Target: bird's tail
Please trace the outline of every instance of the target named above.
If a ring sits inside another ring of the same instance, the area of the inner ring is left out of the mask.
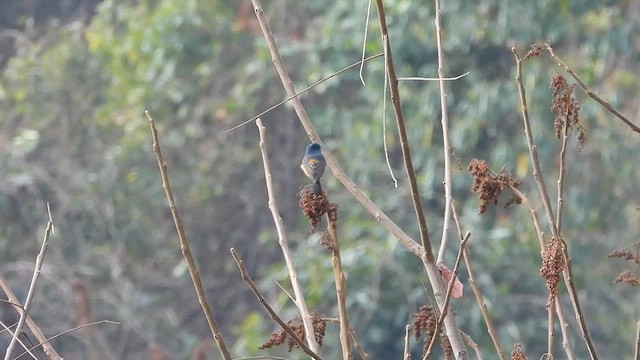
[[[314,194],[320,196],[318,195],[322,195],[322,189],[321,185],[319,181],[315,181],[313,185],[314,185]]]

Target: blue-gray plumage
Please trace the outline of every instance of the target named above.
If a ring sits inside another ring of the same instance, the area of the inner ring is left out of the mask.
[[[312,179],[314,187],[314,195],[322,195],[322,188],[320,184],[320,177],[323,175],[326,165],[325,159],[321,151],[321,146],[315,142],[306,147],[305,155],[302,161],[301,168],[305,174],[307,176]]]

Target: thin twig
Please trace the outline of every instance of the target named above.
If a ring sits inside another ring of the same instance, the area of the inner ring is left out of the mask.
[[[410,331],[411,325],[406,325],[405,327],[404,348],[403,356],[403,360],[409,360],[411,359],[410,346]]]
[[[388,75],[388,69],[385,65],[384,73],[383,96],[383,112],[382,121],[383,127],[382,131],[383,137],[383,146],[385,157],[386,162],[389,172],[394,183],[394,188],[398,188],[398,182],[394,174],[390,163],[390,159],[388,151],[387,141],[386,137],[387,99],[387,91],[389,78]],[[388,38],[385,34],[383,37],[385,64],[387,63],[387,44]]]
[[[222,357],[226,360],[231,360],[231,356],[221,333],[206,295],[197,266],[193,257],[173,195],[170,185],[167,166],[161,151],[158,134],[154,121],[149,111],[145,109],[145,114],[149,122],[153,143],[153,150],[156,156],[161,175],[162,182],[162,186],[165,192],[176,229],[182,254],[187,264],[192,281],[195,288],[198,300],[203,310],[213,337],[218,347]]]
[[[436,266],[432,246],[429,237],[425,213],[422,205],[414,167],[412,163],[407,132],[403,116],[397,78],[394,67],[390,41],[387,37],[385,53],[387,53],[385,65],[388,69],[392,102],[396,118],[405,168],[409,181],[411,197],[419,227],[420,239],[424,251],[422,259],[439,308],[444,304],[442,297],[444,288],[441,283],[440,274]],[[468,353],[460,335],[454,314],[445,318],[445,324],[446,332],[456,359],[468,359]],[[388,35],[386,17],[382,0],[376,0],[376,6],[382,39]],[[439,309],[446,314],[446,309]]]
[[[437,322],[430,343],[424,356],[422,360],[426,360],[431,355],[436,338],[437,338],[444,320],[447,315],[449,307],[449,303],[451,296],[452,291],[459,272],[459,268],[465,249],[465,247],[472,233],[467,232],[461,242],[455,263],[452,275],[449,281],[443,307],[441,308],[443,309]]]
[[[476,355],[477,359],[478,360],[483,360],[483,357],[481,353],[480,349],[478,345],[471,337],[471,336],[461,331],[461,334],[466,343],[473,349]]]
[[[572,360],[575,358],[568,334],[569,325],[565,318],[559,299],[556,297],[554,304],[556,313],[560,326],[563,339],[562,345],[568,360]],[[544,238],[540,226],[537,214],[526,195],[512,185],[509,185],[512,191],[529,210],[539,242],[541,250],[541,257],[542,255],[542,250],[544,247]]]
[[[362,360],[369,360],[369,356],[367,352],[364,349],[358,340],[355,331],[352,329],[350,329],[350,333],[353,344],[355,349],[358,353]]]
[[[379,223],[393,235],[404,246],[412,253],[420,258],[424,258],[424,249],[398,226],[349,178],[338,164],[332,154],[323,146],[323,153],[328,167],[333,173],[337,180],[341,182],[345,187]],[[293,83],[286,70],[285,66],[266,18],[261,4],[259,0],[252,0],[254,10],[272,57],[273,63],[277,71],[284,88],[290,98],[294,109],[301,123],[311,140],[316,143],[323,144],[321,140],[308,117],[304,108],[293,87]]]
[[[521,109],[528,146],[533,166],[533,176],[541,196],[551,231],[553,236],[558,236],[558,231],[552,209],[549,196],[543,179],[537,152],[537,148],[534,142],[528,112],[526,96],[522,78],[522,60],[519,56],[515,47],[511,47],[516,60],[516,81],[519,92],[521,107]]]
[[[0,326],[1,326],[5,329],[2,331],[7,331],[9,335],[16,338],[18,343],[27,351],[24,353],[28,353],[34,359],[39,359],[39,355],[38,357],[36,352],[36,354],[32,353],[31,349],[21,340],[19,338],[20,333],[16,335],[11,329],[2,322],[0,320]],[[16,359],[20,358],[20,356],[19,355]]]
[[[11,340],[5,354],[4,360],[8,360],[10,359],[16,343],[18,339],[17,338],[22,331],[24,325],[34,297],[36,285],[39,277],[48,247],[50,237],[54,231],[53,222],[48,202],[47,204],[48,219],[41,248],[39,253],[36,258],[34,270],[29,288],[22,313],[21,311],[19,320]]]
[[[307,343],[311,350],[318,353],[319,347],[314,334],[313,321],[306,304],[302,289],[298,280],[298,275],[289,250],[287,236],[284,227],[284,223],[279,211],[276,198],[274,195],[274,190],[265,137],[265,128],[260,118],[258,118],[256,124],[259,130],[260,141],[259,144],[262,155],[268,196],[268,203],[275,225],[278,236],[280,246],[283,254],[293,290],[295,295],[295,303],[301,315],[302,321],[304,326]]]
[[[555,334],[554,321],[554,310],[552,306],[548,306],[547,309],[548,320],[547,343],[547,352],[543,355],[545,355],[547,359],[553,359],[553,346]]]
[[[451,154],[451,149],[449,130],[447,99],[445,84],[445,58],[442,41],[442,34],[441,21],[442,11],[440,5],[440,0],[435,0],[435,17],[436,39],[438,59],[438,68],[439,88],[441,107],[441,122],[443,138],[444,174],[445,208],[443,218],[443,225],[441,241],[436,262],[443,262],[445,254],[451,219],[452,185]]]
[[[574,360],[575,357],[569,336],[569,323],[566,321],[559,297],[555,296],[555,305],[556,313],[560,326],[562,337],[562,346],[567,356],[567,360]]]
[[[438,77],[434,78],[432,77],[398,77],[398,81],[452,81],[461,79],[461,78],[466,76],[471,72],[466,72],[466,73],[459,75],[455,77],[441,77],[443,78]]]
[[[224,134],[230,132],[248,124],[254,121],[259,118],[265,114],[291,100],[292,100],[300,95],[305,93],[311,89],[324,82],[344,72],[349,70],[358,65],[363,65],[364,63],[379,57],[383,56],[383,53],[379,53],[352,64],[338,71],[333,73],[328,76],[317,81],[300,91],[291,95],[285,99],[254,116],[250,119],[243,122],[229,129],[222,131],[221,134]]]
[[[569,119],[566,115],[564,118],[564,128],[562,134],[562,142],[560,154],[559,174],[557,184],[557,201],[556,218],[556,222],[557,230],[559,234],[561,233],[562,215],[564,199],[563,195],[565,174],[566,172],[566,150],[568,141],[569,129]]]
[[[471,266],[469,249],[466,249],[463,255],[468,275],[469,282],[485,322],[490,337],[496,350],[496,352],[500,360],[506,360],[502,348],[499,338],[483,296],[475,280],[474,272]],[[463,234],[462,230],[455,206],[455,200],[451,202],[452,209],[452,216],[457,229],[459,239],[463,240]]]
[[[640,126],[637,125],[630,120],[616,108],[612,106],[609,102],[603,99],[588,86],[578,75],[557,56],[554,52],[552,48],[549,44],[545,44],[546,47],[550,55],[557,63],[561,67],[571,75],[578,83],[582,87],[586,94],[612,113],[629,126],[634,131],[640,134]]]
[[[48,341],[41,330],[35,323],[27,313],[26,323],[29,328],[36,338],[42,345],[43,350],[50,360],[62,360],[62,358],[55,350]],[[10,302],[18,314],[22,314],[24,309],[4,278],[0,275],[0,286]]]
[[[339,336],[342,348],[343,360],[352,360],[352,354],[349,339],[349,321],[346,306],[346,278],[342,266],[339,244],[337,233],[337,224],[327,212],[327,231],[332,243],[331,249],[332,255],[332,265],[335,282],[338,307],[339,317],[340,332]]]
[[[80,325],[75,327],[64,331],[53,336],[49,338],[44,341],[34,345],[27,350],[33,350],[40,346],[43,346],[45,343],[72,332],[76,331],[80,329],[105,323],[110,324],[120,325],[120,322],[118,322],[107,320],[103,320],[95,322]],[[17,359],[26,354],[28,352],[26,351],[17,356],[16,359]],[[62,360],[62,358],[59,359]]]
[[[359,72],[359,76],[363,85],[366,85],[363,76],[364,61],[366,50],[366,46],[368,30],[369,23],[370,17],[371,6],[372,0],[368,0],[368,4],[367,8],[365,26],[363,39],[362,52],[362,57],[361,59]]]
[[[307,354],[317,360],[322,360],[322,358],[308,347],[303,340],[298,337],[295,333],[275,312],[266,300],[251,278],[247,271],[243,261],[236,252],[234,248],[230,248],[230,252],[238,267],[241,277],[246,283],[273,320],[277,322],[282,328],[301,349]]]
[[[592,360],[597,360],[598,358],[594,344],[587,326],[584,314],[579,301],[576,287],[573,278],[571,260],[569,256],[566,243],[561,239],[563,243],[562,249],[565,262],[565,268],[563,271],[563,276],[567,289],[569,289],[569,295],[576,315],[576,319],[580,327],[582,336],[586,343],[590,356]]]
[[[637,328],[636,337],[634,360],[640,360],[640,320],[637,324]]]

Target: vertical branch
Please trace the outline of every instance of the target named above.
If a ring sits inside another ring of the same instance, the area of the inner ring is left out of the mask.
[[[39,253],[36,258],[34,270],[25,302],[23,311],[21,312],[19,320],[9,345],[6,350],[4,360],[10,360],[11,356],[19,335],[21,333],[30,309],[35,292],[36,285],[41,271],[44,260],[44,257],[48,248],[49,239],[54,231],[53,223],[48,203],[47,202],[48,219],[41,248]]]
[[[409,181],[412,200],[418,223],[421,241],[424,251],[422,259],[436,299],[441,311],[446,312],[442,307],[444,303],[443,294],[444,288],[440,280],[440,274],[435,265],[435,260],[429,236],[425,214],[422,205],[415,172],[411,158],[407,132],[402,111],[397,77],[394,68],[393,59],[386,21],[386,17],[382,0],[376,0],[376,6],[382,38],[388,40],[384,42],[386,57],[386,67],[388,72],[391,94],[391,98],[396,118],[405,168]],[[446,331],[454,353],[457,359],[468,359],[468,353],[460,335],[458,327],[453,314],[449,314],[445,319]]]
[[[323,153],[328,167],[333,173],[337,180],[341,182],[345,187],[381,225],[391,233],[404,246],[415,255],[424,259],[424,249],[415,241],[411,238],[398,226],[368,197],[364,193],[343,171],[327,148],[323,146]],[[261,4],[259,0],[252,0],[254,10],[272,57],[273,64],[277,71],[284,88],[288,95],[291,99],[292,105],[302,125],[312,141],[318,143],[323,144],[310,121],[300,100],[297,96],[279,51],[274,37],[270,29]]]
[[[561,233],[562,218],[562,214],[564,198],[563,197],[564,181],[566,169],[566,150],[568,141],[569,123],[569,119],[565,115],[564,120],[564,127],[562,135],[562,143],[561,147],[560,156],[559,175],[557,183],[557,190],[558,194],[557,203],[556,224],[558,233]]]
[[[562,346],[567,356],[567,360],[574,360],[575,356],[573,350],[569,337],[568,331],[569,327],[569,323],[565,319],[563,310],[560,302],[559,297],[555,297],[555,304],[556,314],[558,317],[558,322],[559,322],[562,335]]]
[[[246,283],[273,320],[277,322],[282,328],[291,338],[306,354],[317,360],[323,360],[320,356],[311,350],[296,334],[275,312],[266,300],[253,281],[247,271],[243,261],[236,252],[234,248],[230,248],[230,252],[240,272],[241,277]]]
[[[547,345],[547,353],[545,354],[547,359],[553,359],[553,346],[555,334],[554,321],[554,313],[553,308],[550,303],[547,307],[548,318],[548,322]]]
[[[558,232],[549,197],[542,175],[540,165],[538,158],[537,149],[533,139],[529,117],[525,90],[522,79],[522,60],[519,56],[515,47],[511,47],[516,60],[516,81],[519,92],[521,107],[521,109],[528,146],[533,167],[533,176],[541,196],[551,231],[553,236],[557,236]]]
[[[591,359],[596,360],[598,359],[594,344],[587,326],[586,321],[578,297],[577,290],[573,281],[573,277],[571,261],[568,252],[566,243],[562,240],[563,244],[562,249],[565,262],[566,265],[563,271],[563,276],[566,286],[569,291],[569,295],[572,303],[578,324],[579,324],[582,336],[587,346]]]
[[[405,329],[404,346],[403,359],[404,360],[409,360],[411,359],[410,346],[410,330],[411,326],[406,324]]]
[[[336,230],[337,226],[336,220],[328,211],[327,216],[328,224],[327,231],[331,240],[332,264],[334,275],[337,297],[338,308],[339,314],[340,334],[339,336],[342,348],[343,360],[348,360],[352,359],[352,353],[350,348],[349,335],[349,321],[346,309],[346,281],[342,266],[338,238]]]
[[[637,324],[636,341],[635,345],[636,345],[635,349],[634,360],[640,360],[640,320]]]
[[[161,152],[157,130],[154,122],[149,111],[145,109],[145,114],[149,122],[153,143],[153,150],[156,156],[161,175],[162,182],[162,186],[165,192],[176,229],[182,254],[187,264],[191,278],[195,288],[198,300],[203,310],[213,337],[224,360],[231,360],[231,356],[227,348],[210,306],[194,259],[191,252],[179,213],[171,190],[166,162],[165,162]]]
[[[268,197],[268,203],[275,225],[278,236],[279,242],[290,278],[291,283],[295,296],[295,303],[300,313],[305,330],[305,334],[307,343],[311,350],[317,353],[319,348],[314,332],[313,321],[309,313],[298,278],[297,272],[289,251],[287,237],[284,228],[283,220],[279,212],[276,197],[275,199],[271,172],[265,138],[264,134],[265,128],[262,123],[261,119],[257,118],[256,124],[259,130],[260,141],[259,144],[261,150],[264,168]]]
[[[451,217],[452,187],[451,160],[451,148],[449,132],[447,97],[445,87],[445,60],[442,42],[442,36],[441,19],[442,11],[440,7],[440,0],[435,0],[435,17],[436,39],[438,58],[438,71],[441,107],[441,123],[443,136],[444,176],[445,200],[445,207],[443,223],[442,237],[437,258],[437,262],[443,262],[448,240],[448,235]]]
[[[50,360],[62,360],[62,358],[55,350],[51,345],[47,339],[39,328],[27,313],[26,318],[26,323],[29,328],[42,346],[43,349],[48,356]],[[21,315],[24,311],[24,308],[20,305],[19,301],[11,289],[8,285],[5,279],[0,275],[0,287],[6,295],[8,300],[16,311]]]
[[[494,326],[490,315],[489,314],[488,309],[481,292],[475,280],[474,272],[471,266],[469,251],[465,250],[464,255],[463,253],[466,268],[468,273],[469,282],[487,327],[487,330],[495,348],[498,356],[500,360],[506,360],[500,343],[499,338]],[[452,209],[452,214],[457,230],[459,239],[463,239],[462,229],[457,214],[454,202],[451,203]]]
[[[438,334],[440,333],[441,326],[445,317],[446,317],[449,303],[454,285],[458,275],[459,270],[459,266],[465,250],[465,247],[470,237],[471,233],[467,232],[465,236],[462,238],[452,274],[451,278],[449,281],[442,311],[439,317],[434,330],[431,339],[430,343],[424,356],[422,360],[426,360],[430,356]]]

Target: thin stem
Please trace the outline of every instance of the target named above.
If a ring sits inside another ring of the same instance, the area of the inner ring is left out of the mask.
[[[307,343],[312,351],[318,353],[319,347],[315,337],[313,325],[313,320],[308,310],[301,286],[298,280],[298,276],[288,246],[287,236],[284,227],[284,223],[279,211],[276,198],[274,195],[275,190],[273,186],[272,177],[266,144],[265,135],[265,129],[260,118],[258,118],[256,124],[259,130],[260,141],[259,144],[261,150],[264,168],[268,197],[268,203],[275,225],[278,236],[280,246],[283,254],[293,290],[295,295],[295,303],[301,315],[302,321],[304,326]]]
[[[465,249],[464,255],[465,266],[467,270],[469,280],[468,280],[475,297],[478,304],[487,328],[487,330],[495,348],[498,356],[500,360],[506,360],[502,348],[497,332],[493,323],[483,296],[475,280],[475,274],[471,266],[469,249]],[[451,203],[454,222],[457,228],[458,237],[463,240],[463,234],[462,230],[455,206],[455,201]]]
[[[447,100],[445,85],[445,57],[442,42],[442,35],[441,20],[442,12],[439,0],[435,0],[435,17],[436,39],[438,58],[438,67],[439,87],[441,107],[441,122],[443,139],[444,175],[445,207],[443,219],[443,225],[442,236],[437,258],[437,262],[443,262],[445,254],[451,218],[452,186],[451,155],[451,146],[450,139]]]
[[[533,166],[533,176],[541,196],[551,231],[553,236],[557,236],[558,232],[552,210],[549,196],[543,179],[537,152],[537,148],[533,139],[529,117],[525,90],[522,79],[522,61],[519,56],[515,47],[511,47],[516,60],[516,81],[519,92],[522,115],[524,123],[525,132],[528,144],[529,151]]]
[[[562,335],[562,346],[564,350],[568,360],[574,360],[575,358],[569,336],[569,323],[566,321],[559,297],[555,297],[555,305],[556,313],[559,322]]]
[[[554,321],[554,310],[551,305],[547,307],[548,319],[548,324],[547,353],[545,354],[547,359],[553,359],[553,346],[555,334]]]
[[[640,320],[637,324],[636,341],[635,345],[636,345],[635,349],[634,360],[640,360]]]
[[[327,214],[326,218],[328,223],[327,230],[332,242],[331,250],[332,254],[332,266],[334,275],[339,315],[340,334],[339,336],[342,348],[343,360],[348,360],[352,359],[352,353],[350,348],[349,335],[349,321],[346,306],[346,278],[342,266],[340,251],[337,233],[337,223]]]
[[[557,56],[554,52],[552,48],[549,44],[545,44],[546,47],[550,55],[557,63],[561,67],[571,75],[578,83],[582,87],[586,94],[597,102],[616,116],[630,127],[634,132],[640,133],[640,126],[637,125],[630,120],[616,108],[612,106],[609,102],[603,99],[588,86],[578,75]]]
[[[224,134],[230,132],[250,123],[254,121],[262,116],[267,113],[276,108],[306,92],[320,84],[336,76],[353,68],[358,65],[362,65],[366,62],[382,56],[383,56],[383,52],[375,55],[365,58],[338,71],[333,73],[328,76],[317,81],[300,91],[290,96],[260,113],[254,116],[250,119],[243,122],[229,129],[225,130],[220,133]]]
[[[55,350],[51,345],[40,329],[31,318],[27,313],[26,319],[26,323],[29,328],[40,343],[43,349],[50,360],[62,360],[62,358]],[[19,301],[0,273],[0,286],[15,310],[21,315],[24,310],[25,309],[21,306]]]
[[[558,233],[561,233],[562,217],[563,206],[564,200],[563,196],[564,182],[566,170],[566,150],[568,141],[569,123],[569,118],[565,116],[564,123],[564,128],[562,134],[562,143],[560,153],[559,175],[557,183],[557,187],[558,195],[557,201],[556,224]]]
[[[195,288],[198,300],[203,310],[211,332],[214,339],[224,360],[231,360],[231,356],[227,348],[220,330],[214,317],[213,311],[208,301],[200,276],[197,266],[193,257],[173,195],[170,185],[167,166],[161,151],[158,134],[154,121],[149,111],[145,109],[145,114],[149,122],[153,143],[153,150],[156,156],[161,175],[162,182],[162,186],[165,192],[176,229],[182,254],[186,261],[193,284]]]
[[[476,355],[477,359],[478,360],[483,360],[483,358],[482,354],[478,345],[471,337],[471,336],[461,331],[461,334],[466,343],[473,349]]]
[[[444,303],[442,296],[443,288],[440,274],[436,267],[431,243],[429,237],[425,213],[422,207],[415,171],[412,163],[407,132],[402,111],[397,78],[394,67],[390,40],[388,36],[386,17],[382,0],[376,0],[376,6],[382,39],[387,35],[386,48],[386,66],[388,70],[392,102],[396,118],[405,168],[409,181],[411,196],[419,227],[421,243],[424,250],[422,259],[439,307],[441,311],[446,312],[442,307]],[[445,318],[446,333],[451,344],[456,359],[468,359],[468,353],[460,335],[454,314]]]
[[[422,360],[426,360],[431,355],[436,338],[440,331],[441,326],[447,314],[448,307],[454,285],[458,275],[459,270],[459,266],[465,250],[465,247],[470,237],[471,233],[467,232],[460,244],[460,246],[453,270],[453,275],[449,281],[442,311],[438,320],[429,345]]]
[[[358,353],[362,360],[369,360],[369,356],[360,343],[357,338],[355,331],[352,329],[350,329],[350,333],[352,341],[353,341],[354,347]]]
[[[582,336],[586,343],[590,356],[592,360],[597,360],[598,358],[593,341],[587,326],[584,314],[581,307],[578,297],[577,290],[573,281],[573,277],[571,261],[568,252],[566,243],[561,239],[563,243],[562,249],[565,260],[565,268],[563,271],[563,276],[567,289],[569,289],[569,295],[576,315],[576,319],[580,327]]]
[[[337,180],[341,182],[345,187],[381,225],[391,233],[404,246],[415,255],[421,258],[424,258],[424,248],[410,237],[398,226],[374,203],[364,193],[345,173],[336,161],[332,154],[328,151],[326,147],[323,147],[323,153],[328,167],[333,173]],[[301,123],[311,140],[316,143],[323,144],[321,140],[308,117],[304,108],[293,87],[292,82],[288,74],[265,15],[261,4],[259,0],[252,0],[254,10],[272,57],[272,60],[287,94],[290,98],[294,109]]]
[[[243,261],[232,247],[231,247],[230,252],[238,267],[241,277],[246,283],[273,320],[277,322],[282,328],[301,349],[308,355],[317,360],[323,360],[320,356],[311,350],[279,316],[275,312],[266,300],[253,281],[247,271]]]
[[[53,222],[48,202],[47,204],[48,216],[49,216],[45,231],[41,248],[36,258],[34,270],[29,288],[22,313],[20,313],[20,317],[11,340],[5,354],[4,360],[8,360],[10,359],[19,335],[22,331],[24,325],[34,297],[36,285],[44,262],[44,257],[47,251],[50,237],[54,231]]]
[[[403,359],[404,360],[409,360],[411,359],[410,346],[410,330],[411,326],[406,324],[405,329],[404,346]]]

